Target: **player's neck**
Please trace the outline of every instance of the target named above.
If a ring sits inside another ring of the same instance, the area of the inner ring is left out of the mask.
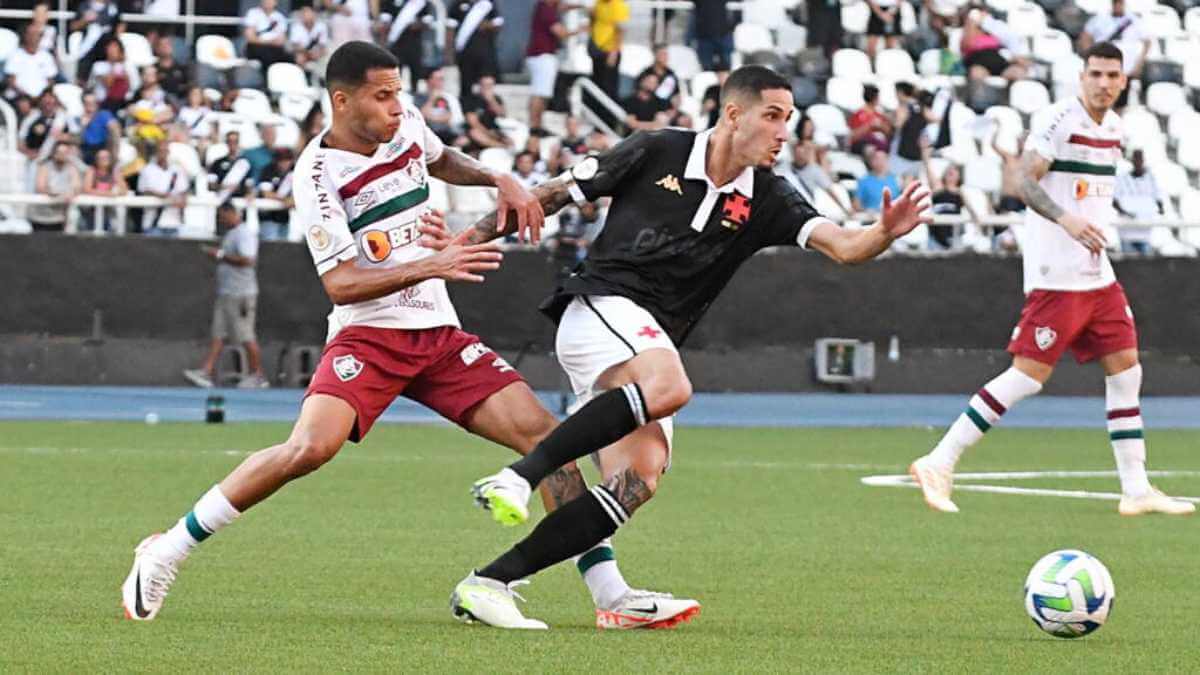
[[[731,134],[719,126],[709,138],[706,155],[705,166],[706,173],[713,184],[719,187],[726,185],[737,178],[749,165],[736,156],[733,145]]]
[[[1081,97],[1079,100],[1081,104],[1091,119],[1097,124],[1102,124],[1108,111],[1108,108],[1094,108],[1088,105],[1087,101]]]
[[[331,148],[363,155],[368,157],[374,155],[379,145],[378,143],[360,138],[346,130],[334,124],[326,134],[323,140],[324,144]]]

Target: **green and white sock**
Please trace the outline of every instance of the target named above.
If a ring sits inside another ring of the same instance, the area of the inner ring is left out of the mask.
[[[577,566],[593,598],[596,608],[608,608],[617,602],[630,588],[624,579],[616,562],[610,539],[606,538],[587,551],[574,559]]]
[[[1106,396],[1107,426],[1117,465],[1122,491],[1126,496],[1137,497],[1147,494],[1151,489],[1145,466],[1146,455],[1143,424],[1139,403],[1142,368],[1139,364],[1118,374],[1106,377]]]
[[[219,486],[215,485],[198,500],[193,509],[182,518],[153,544],[157,553],[171,559],[182,560],[200,543],[217,531],[230,523],[240,515],[220,490]]]
[[[1042,387],[1040,383],[1015,368],[1011,367],[984,385],[971,399],[965,412],[958,417],[938,444],[930,454],[931,460],[948,467],[953,468],[965,450],[979,441],[988,430],[1013,406],[1020,401],[1039,392]]]

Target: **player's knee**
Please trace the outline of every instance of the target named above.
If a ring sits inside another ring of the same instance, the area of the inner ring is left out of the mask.
[[[689,402],[693,392],[692,385],[687,375],[681,372],[670,377],[657,379],[649,385],[650,392],[643,392],[646,397],[647,407],[651,417],[655,419],[669,416],[681,409]]]
[[[296,478],[315,471],[334,457],[340,449],[342,443],[309,435],[300,435],[289,439],[285,446],[286,464],[286,472],[290,478]]]

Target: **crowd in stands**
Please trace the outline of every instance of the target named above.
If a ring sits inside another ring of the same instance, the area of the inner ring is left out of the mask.
[[[1118,106],[1137,120],[1117,198],[1122,213],[1140,217],[1178,214],[1200,163],[1200,152],[1189,162],[1162,128],[1177,117],[1200,116],[1194,106],[1200,71],[1186,65],[1180,41],[1200,48],[1200,14],[1144,1],[1098,0],[1076,3],[992,0],[986,5],[950,0],[868,0],[846,4],[832,0],[750,2],[739,16],[722,0],[693,0],[693,10],[669,18],[653,46],[629,40],[630,8],[627,0],[535,0],[527,40],[528,110],[512,110],[501,92],[497,41],[506,19],[490,0],[446,0],[448,42],[436,45],[437,16],[428,0],[315,0],[281,9],[275,0],[260,0],[245,12],[230,67],[213,67],[200,44],[189,45],[164,26],[124,23],[115,0],[83,0],[71,25],[73,63],[65,63],[48,3],[37,4],[32,20],[16,26],[19,46],[4,56],[0,94],[17,112],[19,149],[29,162],[28,189],[53,196],[137,194],[163,197],[168,205],[144,210],[127,229],[170,236],[180,230],[189,196],[272,198],[290,206],[292,164],[300,151],[328,122],[319,95],[324,61],[333,48],[348,39],[372,39],[395,53],[409,86],[407,95],[444,142],[512,172],[530,186],[619,140],[571,115],[546,115],[564,88],[561,74],[573,36],[585,43],[592,81],[625,111],[611,126],[619,134],[670,127],[707,129],[717,122],[721,83],[737,63],[763,63],[793,76],[799,112],[793,142],[780,158],[778,171],[821,209],[850,221],[868,221],[884,193],[919,179],[932,185],[936,212],[979,219],[1021,210],[1019,155],[1033,115],[1056,99],[1076,93],[1081,52],[1097,41],[1112,41],[1122,49],[1131,82]],[[1000,227],[935,226],[919,242],[920,249],[1015,250],[1015,232]],[[551,241],[576,255],[603,222],[603,209],[571,210],[557,220],[562,235]],[[62,229],[69,210],[59,205],[30,209],[29,218],[38,229]],[[1126,250],[1161,251],[1163,238],[1147,229],[1121,232]],[[288,237],[287,211],[262,211],[259,231],[264,238]],[[1182,91],[1183,102],[1170,111],[1161,104],[1164,82]],[[275,74],[301,78],[301,91],[274,87]],[[1171,234],[1166,248],[1182,254],[1195,250]],[[1200,125],[1178,125],[1200,136]]]

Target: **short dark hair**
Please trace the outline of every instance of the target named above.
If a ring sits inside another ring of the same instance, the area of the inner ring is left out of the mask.
[[[1111,42],[1100,42],[1093,45],[1085,52],[1084,57],[1085,64],[1091,58],[1114,59],[1123,64],[1123,55],[1119,48]]]
[[[225,200],[217,206],[217,211],[232,211],[237,212],[237,208],[233,202],[229,200]]]
[[[757,100],[765,90],[780,89],[791,91],[791,84],[787,79],[772,69],[759,65],[749,65],[738,68],[731,73],[721,89],[720,103],[724,104],[733,95],[740,94],[749,96]]]
[[[866,84],[863,88],[863,98],[865,103],[871,103],[878,99],[880,91],[878,87],[872,84]]]
[[[330,57],[326,70],[327,87],[331,92],[336,88],[344,88],[355,89],[365,82],[368,71],[383,68],[398,68],[398,61],[390,52],[374,44],[363,41],[350,41],[339,47]]]

